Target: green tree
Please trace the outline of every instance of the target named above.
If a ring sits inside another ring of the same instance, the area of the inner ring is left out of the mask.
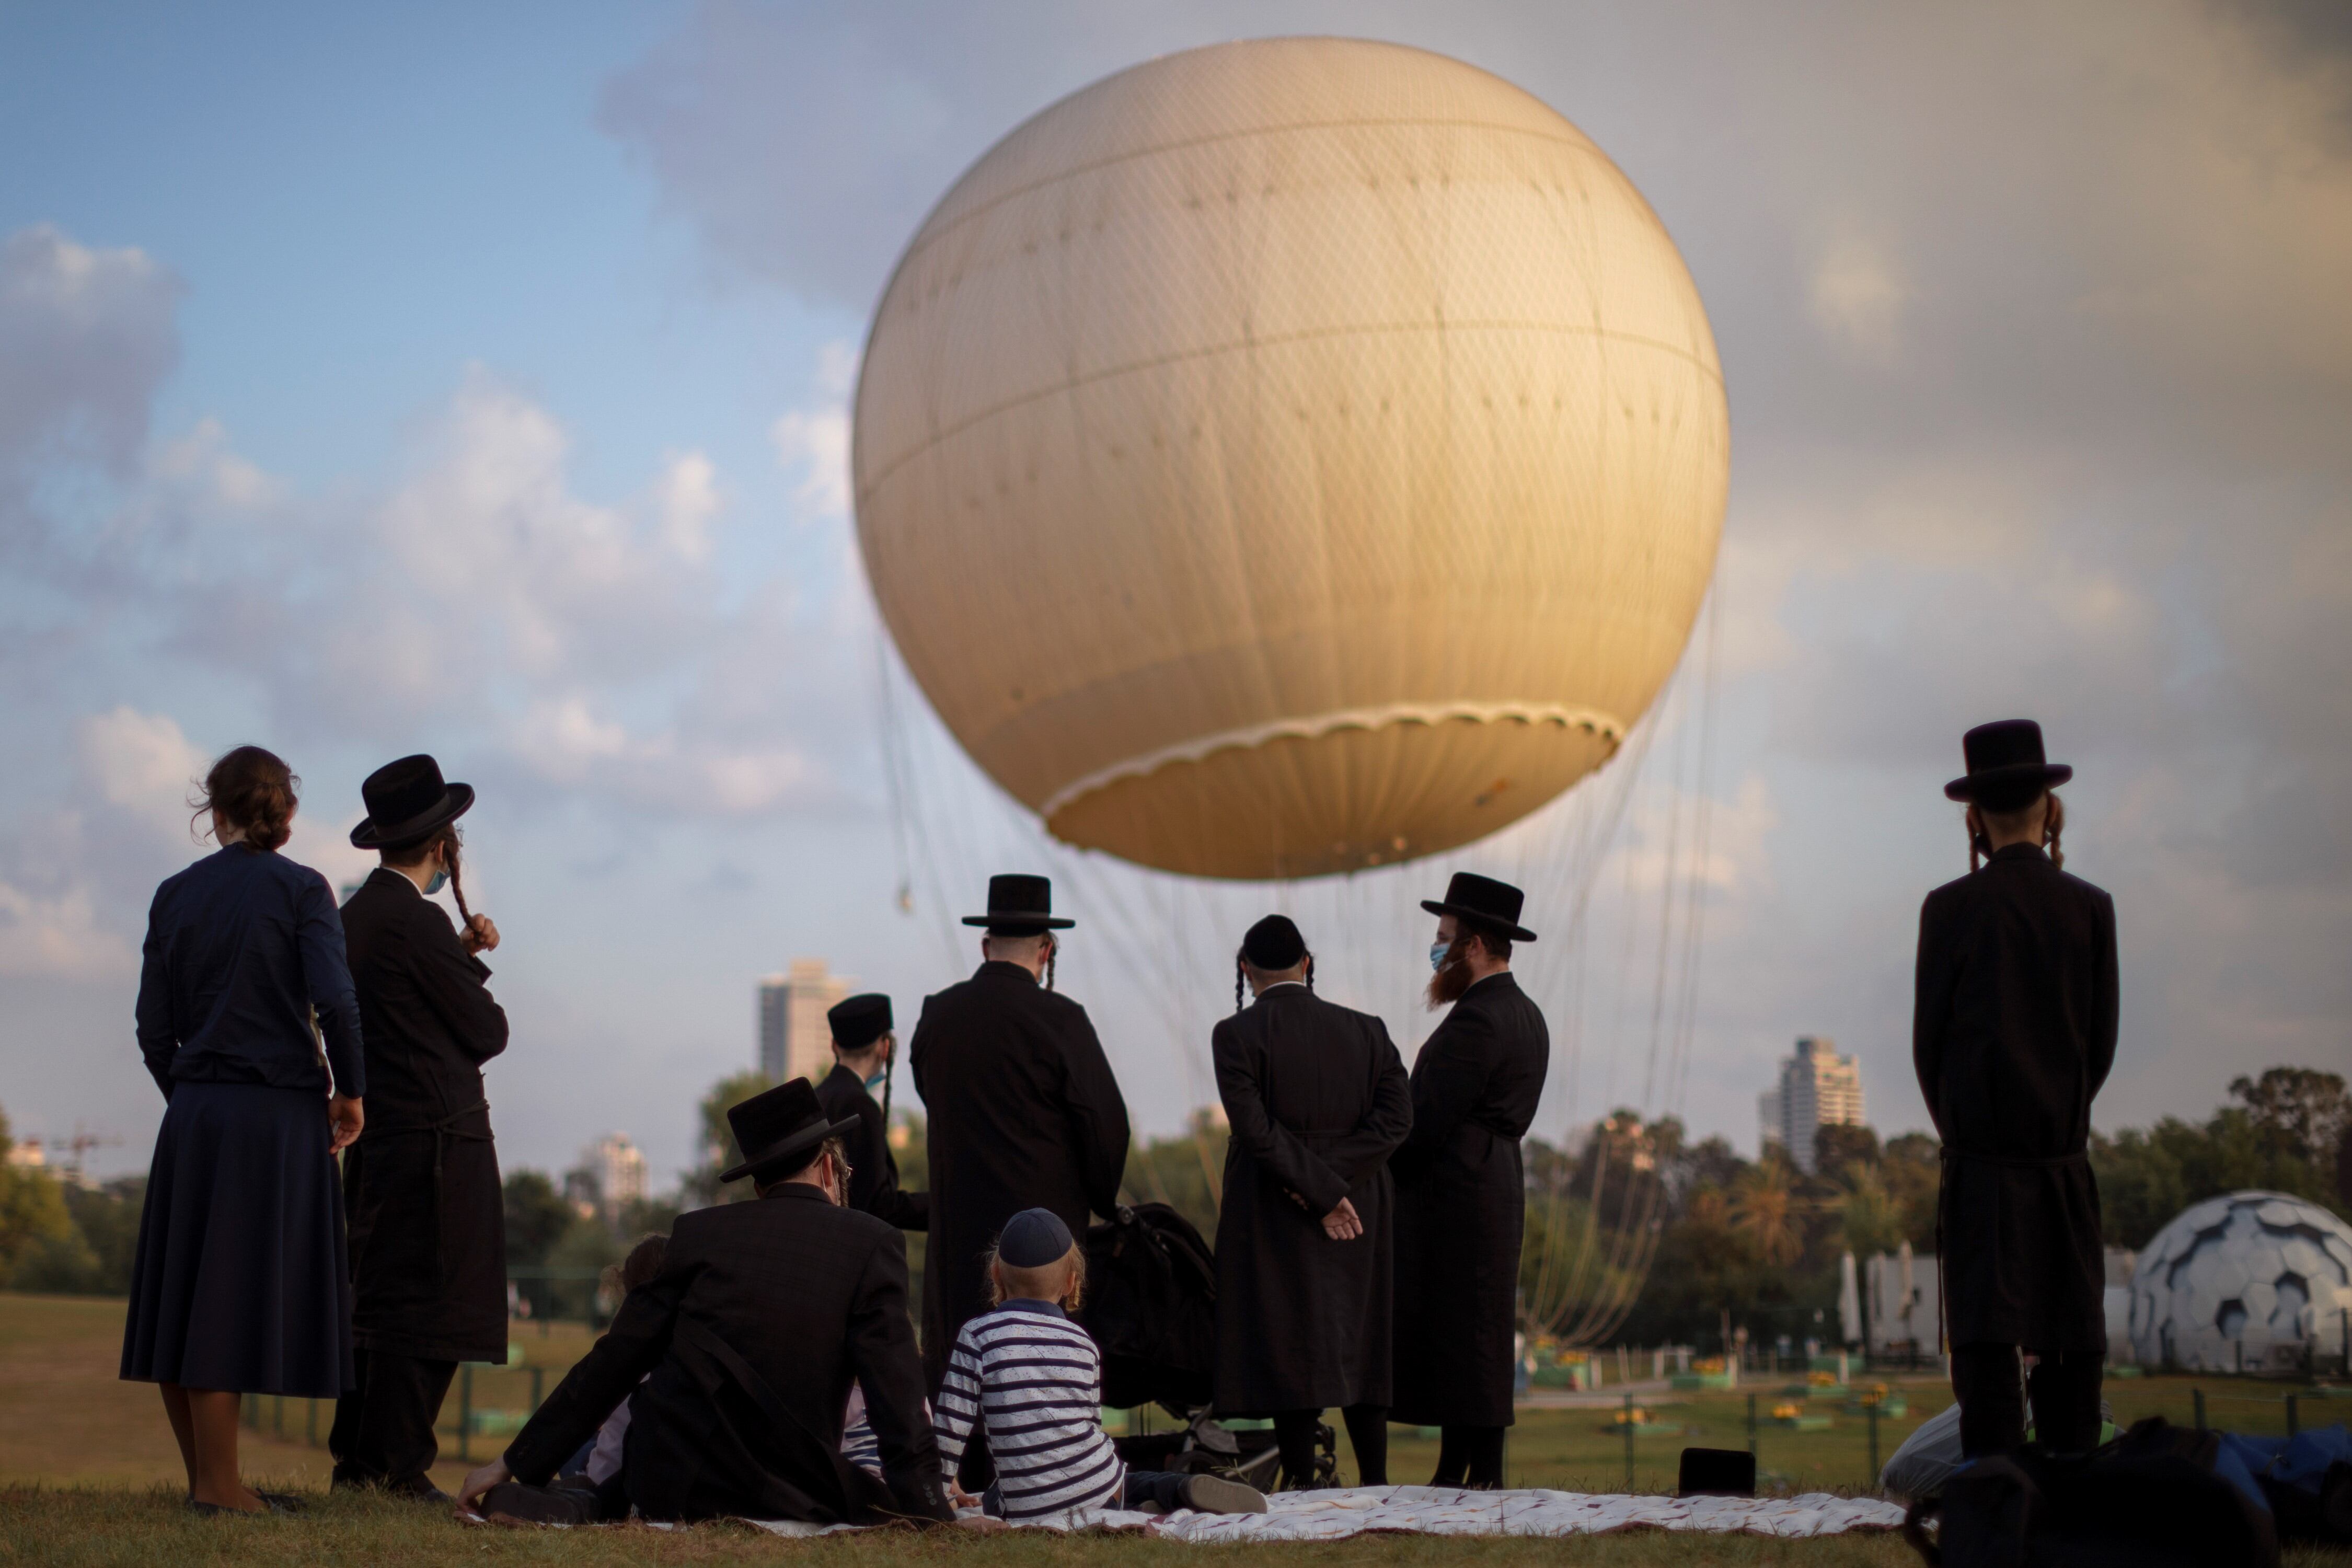
[[[1839,1220],[1838,1234],[1843,1248],[1862,1259],[1879,1252],[1894,1252],[1905,1238],[1906,1230],[1901,1205],[1889,1189],[1881,1162],[1854,1163],[1846,1164],[1838,1175],[1838,1194],[1831,1200]]]
[[[128,1296],[148,1182],[143,1173],[118,1177],[94,1188],[70,1188],[64,1195],[74,1224],[89,1247],[96,1267],[87,1293]]]
[[[1731,1194],[1726,1215],[1730,1226],[1763,1264],[1785,1266],[1796,1263],[1803,1254],[1803,1231],[1790,1167],[1779,1159],[1769,1159],[1746,1172]]]
[[[1205,1108],[1195,1110],[1184,1131],[1173,1137],[1149,1141],[1130,1146],[1122,1194],[1130,1201],[1164,1203],[1176,1209],[1213,1241],[1215,1233],[1228,1132],[1215,1111]]]
[[[2348,1099],[2344,1077],[2306,1068],[2273,1067],[2253,1080],[2242,1077],[2232,1081],[2229,1091],[2241,1101],[2266,1142],[2281,1152],[2323,1171],[2333,1166],[2340,1142],[2352,1121],[2352,1099]]]
[[[507,1263],[513,1271],[533,1271],[550,1266],[551,1251],[578,1217],[548,1173],[534,1169],[520,1168],[506,1173],[502,1189]],[[522,1278],[514,1284],[532,1317],[543,1319],[562,1316],[562,1293],[544,1279]]]
[[[2223,1107],[2201,1125],[2167,1117],[2147,1130],[2127,1129],[2111,1137],[2093,1133],[2090,1155],[2099,1187],[2105,1236],[2110,1245],[2138,1249],[2189,1205],[2242,1189],[2279,1190],[2343,1215],[2342,1196],[2335,1191],[2332,1173],[2305,1158],[2294,1134],[2240,1106]]]
[[[1876,1166],[1882,1158],[1877,1133],[1866,1125],[1830,1123],[1818,1126],[1814,1139],[1814,1169],[1821,1178],[1832,1182],[1840,1181],[1851,1166]]]
[[[600,1272],[621,1261],[627,1250],[598,1215],[575,1216],[549,1252],[548,1266],[554,1270],[583,1274]],[[595,1278],[559,1280],[551,1292],[551,1314],[561,1319],[578,1319],[602,1323],[607,1316],[598,1300],[601,1281]]]
[[[59,1184],[45,1169],[10,1164],[6,1157],[15,1147],[5,1112],[0,1110],[0,1283],[12,1283],[21,1262],[37,1257],[45,1272],[68,1264],[74,1268],[86,1268],[88,1249],[75,1230]],[[62,1261],[57,1255],[61,1247],[67,1256]]]

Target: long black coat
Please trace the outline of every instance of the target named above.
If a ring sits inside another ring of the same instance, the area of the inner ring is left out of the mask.
[[[874,1215],[832,1205],[817,1187],[789,1182],[761,1199],[689,1211],[675,1223],[661,1275],[625,1298],[611,1327],[563,1379],[506,1450],[506,1464],[518,1480],[542,1485],[626,1397],[632,1408],[623,1472],[631,1500],[650,1519],[691,1520],[730,1515],[864,1523],[878,1510],[933,1520],[950,1518],[908,1309],[905,1241]],[[863,1389],[889,1494],[875,1497],[838,1462],[846,1402],[853,1383]]]
[[[502,1194],[480,1065],[503,1052],[509,1038],[507,1018],[486,987],[488,966],[465,951],[451,919],[402,872],[378,868],[343,906],[342,920],[361,1015],[368,1089],[362,1135],[344,1154],[343,1181],[355,1298],[354,1342],[358,1349],[431,1359],[504,1361],[508,1341]]]
[[[888,1143],[882,1109],[856,1073],[839,1064],[815,1089],[827,1118],[836,1121],[854,1115],[860,1126],[845,1137],[852,1169],[849,1207],[874,1215],[901,1230],[922,1232],[928,1228],[929,1194],[900,1190],[898,1167]]]
[[[2039,847],[2024,843],[1998,850],[1979,871],[1931,891],[1921,910],[1915,1003],[1915,1069],[1946,1153],[1940,1218],[1946,1330],[1950,1343],[2011,1342],[2036,1351],[2096,1351],[2105,1347],[2098,1192],[2086,1155],[2092,1101],[2111,1069],[2117,1040],[2118,978],[2114,905],[2108,893],[2054,867]]]
[[[1324,1001],[1303,985],[1284,984],[1265,991],[1247,1010],[1215,1025],[1212,1046],[1218,1089],[1231,1127],[1215,1246],[1218,1287],[1216,1405],[1222,1414],[1242,1415],[1390,1402],[1391,1380],[1392,1184],[1386,1161],[1412,1126],[1412,1091],[1401,1060],[1381,1020]],[[1352,1202],[1365,1234],[1347,1241],[1331,1240],[1319,1222],[1344,1199]]]
[[[1513,1421],[1514,1341],[1517,1278],[1524,1227],[1524,1181],[1519,1143],[1536,1114],[1549,1064],[1549,1032],[1540,1012],[1507,971],[1475,983],[1423,1046],[1412,1071],[1413,1125],[1394,1160],[1398,1205],[1393,1420],[1414,1425],[1509,1426]]]
[[[1090,1211],[1109,1217],[1117,1206],[1129,1139],[1129,1111],[1085,1009],[1066,997],[1044,989],[1023,965],[984,962],[971,977],[926,999],[909,1048],[909,1064],[927,1110],[930,1225],[925,1268],[924,1351],[932,1388],[937,1390],[962,1323],[989,1308],[981,1259],[1005,1222],[1023,1208],[1043,1206],[1059,1215],[1076,1237],[1085,1235]]]

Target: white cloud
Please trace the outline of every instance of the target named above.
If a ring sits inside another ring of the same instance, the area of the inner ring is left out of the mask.
[[[216,418],[205,417],[156,452],[150,475],[197,504],[249,516],[262,512],[284,500],[286,486],[233,449],[226,427]]]
[[[656,488],[658,538],[663,546],[686,563],[698,567],[709,562],[713,549],[711,524],[724,506],[717,486],[715,465],[700,452],[671,453]]]
[[[192,794],[198,789],[208,761],[189,743],[177,722],[166,715],[143,713],[127,704],[83,719],[77,727],[76,750],[83,778],[103,800],[160,828],[174,818],[185,827]]]
[[[0,242],[0,479],[37,460],[89,459],[120,471],[133,463],[145,438],[152,394],[178,359],[174,314],[181,287],[167,270],[138,248],[99,249],[84,247],[45,223],[17,230]]]
[[[857,366],[856,353],[846,342],[830,342],[821,347],[813,387],[818,396],[814,405],[789,410],[776,419],[770,433],[781,466],[801,476],[793,496],[804,521],[847,519],[851,509],[850,454],[851,429],[847,398],[854,388]]]
[[[138,962],[134,949],[121,933],[100,927],[90,889],[79,883],[47,897],[0,879],[0,974],[83,981],[114,980],[136,973]]]
[[[1891,363],[1899,347],[1902,315],[1911,292],[1893,258],[1882,247],[1860,236],[1846,235],[1830,244],[1813,266],[1809,302],[1814,321],[1831,336],[1859,357],[1874,363]]]

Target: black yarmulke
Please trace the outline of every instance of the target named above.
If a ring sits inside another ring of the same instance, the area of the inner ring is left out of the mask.
[[[1248,929],[1241,947],[1244,960],[1260,971],[1285,971],[1298,965],[1307,956],[1307,950],[1304,937],[1288,917],[1276,913],[1265,917]]]
[[[1018,1268],[1037,1268],[1055,1263],[1068,1254],[1073,1245],[1072,1234],[1063,1220],[1049,1209],[1034,1207],[1019,1212],[1007,1222],[998,1240],[997,1258],[1006,1266]]]

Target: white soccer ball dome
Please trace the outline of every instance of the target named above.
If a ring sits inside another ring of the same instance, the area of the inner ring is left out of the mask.
[[[2352,1307],[2352,1226],[2314,1203],[2271,1191],[2243,1191],[2190,1205],[2141,1250],[2130,1288],[2129,1328],[2135,1359],[2141,1363],[2213,1372],[2300,1367],[2307,1352],[2340,1354]]]

